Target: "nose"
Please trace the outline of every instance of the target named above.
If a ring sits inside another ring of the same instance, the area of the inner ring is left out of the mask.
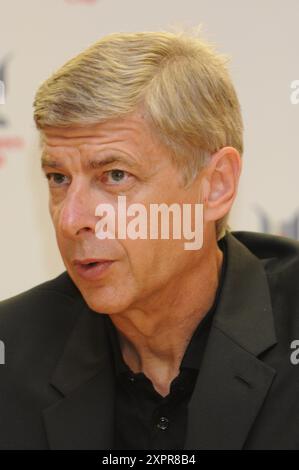
[[[62,204],[59,219],[59,229],[64,237],[71,238],[77,237],[89,231],[91,235],[95,233],[95,228],[97,220],[95,214],[95,210],[96,204],[92,195],[86,188],[78,188],[69,192]]]

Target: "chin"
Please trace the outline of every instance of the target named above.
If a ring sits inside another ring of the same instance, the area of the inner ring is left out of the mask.
[[[97,313],[114,314],[120,313],[130,306],[130,302],[128,296],[124,297],[119,291],[117,292],[113,289],[114,292],[111,292],[111,289],[103,287],[102,288],[96,289],[92,291],[88,289],[80,289],[82,295],[85,301],[89,308]]]

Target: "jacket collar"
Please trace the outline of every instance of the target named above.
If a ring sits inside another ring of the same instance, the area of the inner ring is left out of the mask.
[[[213,325],[221,330],[244,349],[256,356],[275,343],[276,339],[272,309],[267,277],[263,265],[260,260],[241,243],[238,240],[231,232],[226,235],[227,253],[227,266],[226,277],[220,297],[217,311]]]
[[[79,299],[77,307],[80,311],[78,319],[68,339],[63,353],[56,366],[51,378],[50,384],[61,394],[61,398],[53,405],[43,410],[44,420],[50,449],[69,449],[73,450],[104,449],[112,448],[114,425],[114,367],[107,336],[104,329],[104,323],[102,315],[90,310],[86,304],[82,307],[82,303]]]
[[[242,447],[275,375],[275,371],[256,357],[275,344],[276,340],[267,278],[262,263],[231,232],[225,236],[227,247],[227,267],[218,305],[213,321],[199,376],[189,406],[189,418],[185,449],[238,449]],[[103,315],[91,311],[78,295],[77,307],[80,311],[77,321],[68,339],[63,353],[52,375],[51,384],[61,395],[61,399],[43,411],[50,449],[111,449],[113,444],[115,377],[112,353],[104,323]]]
[[[231,232],[226,235],[227,251],[227,271],[217,310],[213,322],[201,369],[189,406],[189,418],[185,449],[241,449],[245,443],[247,436],[264,401],[275,375],[276,371],[256,357],[277,343],[267,277],[262,262],[245,247]]]

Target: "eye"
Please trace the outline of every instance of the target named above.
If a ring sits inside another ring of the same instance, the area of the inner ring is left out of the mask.
[[[118,169],[115,169],[104,172],[102,178],[102,182],[113,185],[120,183],[125,183],[132,175],[126,171]]]
[[[50,186],[54,187],[61,186],[62,186],[62,183],[65,182],[66,176],[62,174],[58,173],[48,173],[44,176],[48,179]]]

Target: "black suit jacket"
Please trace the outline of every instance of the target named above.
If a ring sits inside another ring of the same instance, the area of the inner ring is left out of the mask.
[[[291,342],[299,337],[299,243],[286,238],[251,232],[231,232],[226,234],[227,252],[227,269],[219,304],[215,314],[200,372],[189,406],[189,418],[185,449],[299,449],[299,366],[291,363]],[[5,364],[0,366],[0,449],[111,449],[113,444],[115,386],[112,354],[104,326],[103,315],[90,310],[68,275],[66,271],[56,278],[0,303],[0,338],[5,344]]]

